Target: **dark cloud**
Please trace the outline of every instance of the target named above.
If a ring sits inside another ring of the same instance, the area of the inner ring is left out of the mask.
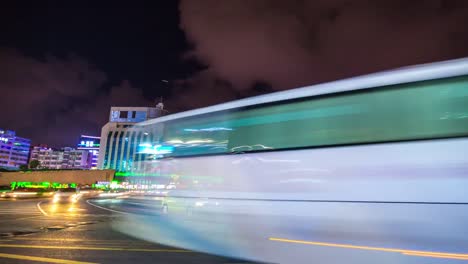
[[[199,72],[190,78],[183,80],[178,80],[172,83],[174,96],[165,101],[165,108],[171,113],[203,107],[243,98],[271,92],[274,92],[274,90],[269,82],[261,80],[254,80],[250,87],[247,89],[237,89],[231,82],[221,78],[214,72],[210,68]]]
[[[234,90],[247,94],[260,82],[268,83],[275,90],[288,89],[315,83],[407,65],[468,56],[468,26],[468,1],[413,0],[388,1],[300,0],[291,1],[275,0],[198,0],[182,0],[180,4],[181,21],[180,25],[196,48],[188,55],[198,58],[208,65],[213,77],[226,80]]]
[[[175,96],[170,97],[165,103],[166,108],[172,113],[184,110],[192,109],[229,101],[241,97],[240,93],[236,90],[234,88],[231,83],[222,79],[216,77],[216,75],[210,70],[205,70],[200,72],[191,78],[184,80],[178,80],[173,83],[173,93]]]
[[[77,140],[80,134],[100,134],[100,128],[107,121],[110,105],[147,105],[151,103],[144,99],[140,90],[135,88],[127,81],[106,91],[103,88],[107,80],[106,74],[82,58],[73,55],[63,58],[48,56],[41,60],[28,57],[13,49],[0,49],[0,111],[2,115],[0,122],[0,128],[16,130],[20,136],[32,138],[34,143],[44,143],[54,146],[70,145]]]
[[[59,146],[72,144],[81,133],[97,134],[109,115],[109,106],[152,106],[154,97],[165,96],[165,107],[172,113],[265,93],[286,89],[407,65],[468,56],[468,1],[418,0],[354,0],[180,0],[180,30],[174,26],[178,18],[175,2],[157,9],[145,8],[102,8],[111,11],[108,18],[94,9],[58,8],[45,8],[47,16],[39,20],[34,17],[41,12],[36,8],[5,9],[0,17],[7,29],[0,42],[1,47],[16,47],[28,55],[13,49],[0,48],[0,127],[17,130],[20,135],[32,138],[34,142]],[[63,56],[73,49],[83,56]],[[162,84],[161,79],[183,79]],[[40,56],[48,51],[58,56]],[[83,22],[83,13],[87,19]]]

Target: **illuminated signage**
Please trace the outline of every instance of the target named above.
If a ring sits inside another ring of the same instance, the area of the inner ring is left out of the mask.
[[[79,147],[92,148],[97,148],[101,145],[100,144],[93,141],[85,140],[87,141],[82,140],[78,145]]]
[[[100,137],[95,136],[81,135],[81,136],[77,145],[78,149],[98,149],[100,146]]]
[[[152,146],[152,145],[148,143],[144,143],[139,145],[138,152],[144,154],[152,154],[159,155],[172,153],[174,149],[174,147],[170,146],[166,146],[158,145]]]
[[[5,142],[5,143],[8,142],[9,139],[8,138],[0,137],[0,141]]]

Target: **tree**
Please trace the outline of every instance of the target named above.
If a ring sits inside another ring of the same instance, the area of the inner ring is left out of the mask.
[[[31,160],[29,164],[29,166],[31,169],[35,169],[39,167],[40,163],[39,160]]]
[[[19,170],[24,171],[28,170],[28,165],[22,164],[24,165],[20,165],[19,168]]]

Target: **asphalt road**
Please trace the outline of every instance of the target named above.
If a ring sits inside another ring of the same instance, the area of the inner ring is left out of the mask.
[[[0,263],[122,263],[201,263],[205,264],[214,263],[248,263],[244,261],[229,259],[150,243],[127,236],[112,229],[112,222],[117,221],[122,214],[99,208],[88,204],[84,198],[75,204],[54,204],[48,199],[28,199],[24,200],[0,200]]]

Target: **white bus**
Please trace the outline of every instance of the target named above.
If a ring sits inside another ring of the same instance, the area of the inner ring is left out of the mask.
[[[179,247],[211,253],[273,263],[426,263],[468,260],[468,59],[454,60],[410,67],[255,97],[171,115],[143,122],[137,127],[148,135],[143,152],[147,154],[145,162],[155,162],[160,178],[170,178],[175,185],[162,205],[162,216],[134,216],[119,226],[122,230],[144,239]]]

